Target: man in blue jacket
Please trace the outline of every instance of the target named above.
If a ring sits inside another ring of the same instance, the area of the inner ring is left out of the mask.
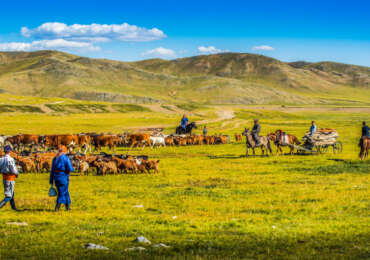
[[[186,133],[186,127],[189,121],[185,114],[184,114],[181,120],[181,126],[184,130]]]
[[[74,171],[69,156],[65,155],[66,149],[63,145],[58,147],[58,152],[57,156],[53,159],[52,163],[52,167],[50,175],[50,185],[53,185],[54,182],[58,192],[57,203],[56,201],[55,211],[59,211],[61,204],[65,204],[66,210],[70,210],[70,206],[71,202],[68,187],[69,189],[69,174]]]

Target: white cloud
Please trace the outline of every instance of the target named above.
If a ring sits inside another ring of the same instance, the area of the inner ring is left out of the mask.
[[[198,52],[205,54],[214,54],[219,53],[224,51],[213,46],[207,46],[209,47],[204,46],[200,46],[199,48],[198,46]]]
[[[273,51],[274,49],[273,47],[266,45],[263,45],[259,46],[255,46],[251,49],[253,50],[257,50],[256,51],[260,50],[265,51]]]
[[[66,39],[78,41],[105,42],[112,40],[135,42],[144,42],[157,40],[165,38],[167,36],[162,31],[156,28],[149,29],[125,23],[121,24],[93,24],[87,25],[79,24],[67,25],[63,23],[55,22],[49,22],[43,24],[36,28],[30,29],[26,27],[22,27],[21,32],[24,37],[32,37],[40,39]]]
[[[166,58],[172,58],[176,57],[176,52],[174,50],[161,47],[159,47],[142,53],[143,56],[159,57]]]
[[[33,41],[29,43],[23,42],[18,42],[0,43],[0,51],[30,51],[50,49],[65,50],[70,50],[93,51],[101,50],[98,46],[94,46],[92,43],[86,42],[69,41],[62,39],[55,39],[53,40],[47,40]]]

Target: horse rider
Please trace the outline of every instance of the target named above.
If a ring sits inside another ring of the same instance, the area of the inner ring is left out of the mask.
[[[363,142],[364,139],[366,138],[370,138],[370,130],[365,121],[363,121],[362,125],[362,129],[361,138],[359,144],[360,148],[362,146]]]
[[[207,136],[207,128],[208,127],[204,126],[203,131],[203,136]]]
[[[260,146],[261,144],[260,140],[259,135],[261,128],[260,124],[259,123],[258,119],[255,119],[254,121],[254,125],[252,129],[252,134],[253,138],[256,143],[256,146]]]
[[[185,114],[184,114],[181,120],[181,127],[182,127],[184,131],[186,131],[186,127],[189,121]]]
[[[313,136],[317,129],[316,125],[314,121],[312,121],[311,126],[309,132],[311,137],[312,136]]]
[[[18,211],[15,204],[14,197],[15,180],[18,176],[18,170],[15,163],[14,159],[9,155],[12,150],[11,146],[7,145],[4,148],[4,150],[5,156],[0,159],[0,170],[3,175],[3,181],[5,198],[0,203],[0,208],[4,207],[7,202],[10,201],[11,208],[16,211]]]
[[[69,193],[69,174],[74,171],[69,157],[65,154],[67,150],[65,146],[59,145],[58,150],[58,154],[54,158],[52,162],[52,167],[50,175],[50,186],[54,183],[57,189],[58,193],[57,202],[56,201],[55,211],[59,211],[61,204],[65,204],[66,210],[70,210],[71,199]]]

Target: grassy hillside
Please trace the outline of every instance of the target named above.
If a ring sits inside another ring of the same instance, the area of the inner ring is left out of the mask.
[[[191,102],[213,104],[343,104],[360,105],[369,104],[370,82],[370,68],[329,62],[315,63],[298,62],[294,63],[286,63],[264,56],[251,54],[229,53],[192,57],[167,61],[159,59],[155,59],[136,62],[123,62],[101,59],[91,59],[54,51],[40,51],[36,52],[0,52],[0,92],[18,95],[24,95],[44,97],[64,97],[83,100],[89,100],[124,103],[174,103],[178,104]]]

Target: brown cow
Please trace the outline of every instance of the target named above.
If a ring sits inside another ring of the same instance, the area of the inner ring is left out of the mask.
[[[101,147],[109,146],[109,150],[115,150],[115,147],[117,143],[118,139],[116,138],[119,138],[112,135],[96,135],[98,136],[93,136],[94,150],[101,150]]]
[[[126,137],[126,143],[129,143],[130,145],[130,149],[134,147],[137,143],[138,145],[142,144],[144,149],[146,143],[147,144],[150,146],[152,146],[152,143],[150,139],[150,135],[148,134],[142,133],[144,134],[128,134]]]
[[[228,137],[220,134],[217,136],[215,136],[215,144],[226,144],[228,141]]]
[[[39,137],[38,135],[24,134],[19,134],[21,135],[11,136],[13,137],[8,137],[6,141],[12,144],[13,146],[17,151],[21,150],[25,147],[30,145],[31,151],[33,147],[38,145],[39,143]]]
[[[174,140],[175,139],[171,136],[169,136],[165,138],[165,144],[168,146],[174,146],[175,145]]]
[[[56,148],[60,145],[63,145],[70,149],[71,149],[75,148],[78,144],[79,143],[78,136],[76,135],[69,135],[65,134],[67,135],[47,135],[43,137],[43,142],[44,146],[46,146],[50,148]]]
[[[78,139],[79,153],[81,152],[81,148],[85,148],[84,154],[85,153],[86,155],[87,151],[90,151],[91,153],[91,137],[89,135],[81,134],[82,135],[78,135]]]
[[[206,136],[205,138],[205,142],[207,145],[211,145],[215,144],[215,136]]]
[[[196,135],[198,136],[194,136],[194,144],[202,145],[204,141],[204,136],[200,135]]]
[[[238,142],[242,141],[242,135],[240,134],[235,133],[235,141]]]

